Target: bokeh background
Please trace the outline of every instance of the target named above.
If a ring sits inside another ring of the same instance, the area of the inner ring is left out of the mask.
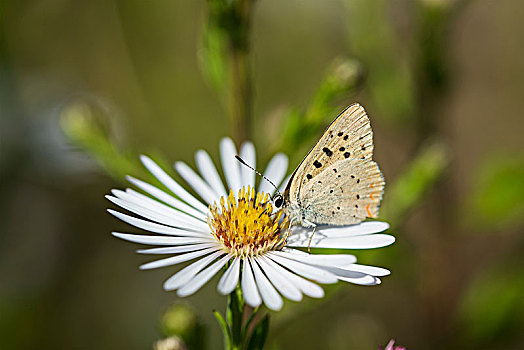
[[[218,163],[218,141],[226,135],[254,140],[261,165],[276,151],[288,151],[293,168],[321,134],[323,129],[346,105],[358,100],[369,112],[375,134],[375,155],[387,182],[381,218],[390,222],[397,242],[391,247],[369,252],[355,252],[360,261],[390,268],[393,273],[378,287],[343,285],[327,288],[327,298],[296,303],[288,302],[282,312],[272,316],[268,348],[376,349],[392,338],[409,349],[524,349],[524,241],[524,41],[524,1],[468,1],[258,0],[251,14],[248,61],[252,68],[253,102],[248,126],[239,131],[230,114],[220,55],[222,29],[212,17],[222,1],[52,0],[0,1],[0,349],[146,349],[163,336],[159,320],[177,296],[162,291],[162,283],[174,269],[141,272],[136,268],[148,258],[134,254],[132,245],[110,237],[111,230],[130,230],[104,211],[111,205],[102,197],[112,188],[126,186],[122,175],[128,173],[147,178],[136,157],[141,153],[150,154],[167,166],[180,158],[192,164],[194,151],[204,147]],[[210,310],[224,310],[226,300],[215,292],[216,279],[187,300],[204,330],[204,347],[213,349],[222,347],[221,334]]]

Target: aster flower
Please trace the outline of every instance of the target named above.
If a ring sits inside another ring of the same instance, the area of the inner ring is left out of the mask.
[[[317,284],[329,284],[344,281],[362,285],[375,285],[380,283],[379,277],[390,274],[387,269],[357,264],[355,256],[348,254],[309,254],[297,248],[307,248],[313,230],[300,227],[289,228],[289,222],[280,211],[274,211],[270,197],[276,189],[263,178],[255,192],[255,173],[247,167],[241,166],[234,156],[238,153],[248,164],[256,165],[255,147],[249,141],[241,145],[239,154],[231,138],[223,138],[220,143],[220,157],[227,186],[226,188],[210,156],[202,149],[194,155],[199,174],[183,162],[176,162],[174,168],[203,201],[196,198],[179,184],[147,156],[141,156],[142,163],[172,194],[131,176],[127,179],[146,194],[128,188],[124,190],[112,190],[112,195],[106,196],[108,200],[139,217],[108,209],[111,214],[135,227],[150,232],[149,234],[134,234],[113,232],[114,236],[128,241],[157,247],[138,250],[140,254],[165,255],[171,256],[143,264],[140,268],[145,270],[175,265],[190,261],[194,261],[177,272],[164,282],[164,289],[168,291],[176,290],[177,296],[188,296],[196,292],[220,271],[224,270],[218,284],[218,291],[225,295],[229,294],[240,284],[244,300],[249,306],[256,307],[264,303],[269,309],[278,310],[283,306],[283,297],[293,301],[300,301],[304,295],[315,298],[324,297],[323,289]],[[311,243],[311,248],[366,249],[382,247],[394,243],[394,237],[380,233],[390,226],[385,222],[370,221],[343,227],[318,226]],[[287,172],[288,160],[286,155],[279,153],[271,159],[263,174],[275,183],[281,193],[288,180],[283,181]]]

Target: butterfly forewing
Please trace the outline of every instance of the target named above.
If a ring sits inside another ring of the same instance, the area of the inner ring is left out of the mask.
[[[328,128],[321,138],[301,163],[291,178],[285,193],[286,197],[293,201],[299,199],[300,188],[309,182],[314,181],[317,176],[333,164],[339,161],[354,158],[364,160],[371,160],[373,151],[373,137],[369,119],[363,107],[357,103],[350,106],[339,115]]]
[[[328,166],[319,174],[301,188],[299,201],[303,204],[308,203],[305,207],[305,217],[308,221],[318,224],[345,225],[361,222],[367,217],[377,217],[379,207],[385,184],[381,173],[376,163],[370,160],[354,159],[344,159]]]

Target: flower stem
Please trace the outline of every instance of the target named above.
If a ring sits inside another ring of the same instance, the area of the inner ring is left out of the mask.
[[[244,306],[244,302],[242,298],[240,288],[238,287],[228,296],[228,307],[226,313],[231,335],[231,349],[242,349],[243,340],[242,323],[242,311]]]
[[[225,319],[218,311],[214,311],[216,317],[224,336],[224,344],[226,350],[262,349],[266,339],[269,327],[269,314],[263,317],[259,317],[260,308],[253,308],[245,303],[242,296],[242,292],[240,286],[238,286],[228,297],[228,302]]]
[[[249,138],[252,114],[252,74],[250,58],[250,45],[249,41],[251,25],[251,18],[254,0],[238,0],[233,2],[233,14],[232,18],[235,25],[231,27],[228,33],[229,39],[229,47],[230,83],[228,95],[228,111],[232,126],[233,136],[237,142],[242,142]]]

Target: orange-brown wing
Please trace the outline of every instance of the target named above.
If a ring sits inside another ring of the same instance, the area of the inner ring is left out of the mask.
[[[359,104],[355,103],[344,110],[331,124],[317,143],[310,151],[295,171],[289,182],[284,195],[290,200],[294,202],[298,198],[301,186],[312,180],[325,169],[338,161],[351,158],[371,160],[373,151],[373,136],[369,119],[363,107]]]
[[[305,208],[305,219],[316,224],[343,225],[354,224],[363,221],[366,217],[377,218],[385,184],[383,177],[378,166],[374,161],[350,158],[343,160],[331,165],[301,188],[300,199]]]

